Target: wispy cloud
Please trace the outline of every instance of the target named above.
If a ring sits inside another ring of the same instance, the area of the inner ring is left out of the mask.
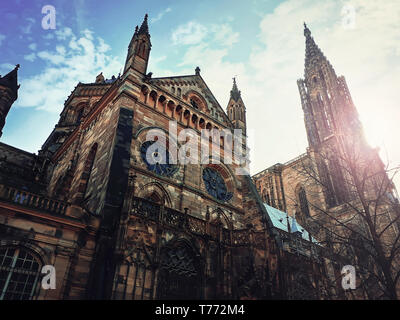
[[[174,30],[171,37],[174,45],[191,45],[199,43],[203,40],[207,33],[207,28],[201,24],[194,21],[191,21],[183,25],[178,26],[176,30]]]
[[[231,46],[239,40],[239,33],[233,31],[231,25],[226,23],[224,24],[216,25],[212,25],[211,27],[211,31],[214,32],[214,40],[218,43],[223,46]]]
[[[20,26],[22,33],[27,34],[31,34],[32,32],[32,28],[34,24],[37,21],[33,18],[27,18],[25,19],[26,23],[24,25]]]
[[[0,75],[3,75],[9,72],[13,69],[14,69],[15,66],[9,63],[3,63],[1,64],[0,65]]]
[[[37,44],[35,43],[31,43],[28,47],[30,50],[35,51],[37,47]]]
[[[49,40],[54,39],[54,33],[50,31],[50,32],[44,35],[43,38],[44,39]]]
[[[169,7],[164,10],[158,13],[159,14],[155,17],[150,19],[150,23],[154,23],[162,19],[164,15],[172,11],[173,10]]]
[[[66,27],[58,29],[54,32],[57,39],[60,40],[67,40],[65,39],[72,37],[76,37],[73,34],[72,29],[68,27]]]
[[[31,54],[25,55],[24,54],[24,59],[28,61],[32,62],[36,59],[36,55],[33,51]]]
[[[190,21],[190,22],[180,25],[173,32],[171,37],[174,45],[196,45],[202,43],[205,45],[213,43],[214,45],[221,46],[229,47],[238,41],[239,37],[239,33],[234,31],[230,23],[216,24],[212,24],[208,26],[199,23],[194,21]]]
[[[102,71],[106,76],[110,77],[118,72],[122,64],[122,58],[111,57],[107,54],[110,48],[103,39],[94,37],[92,32],[88,30],[84,30],[79,36],[75,35],[69,27],[56,31],[56,36],[60,43],[56,45],[55,50],[49,51],[44,50],[37,53],[37,57],[45,62],[45,67],[42,72],[31,77],[20,80],[21,84],[21,88],[19,92],[19,97],[16,103],[16,107],[32,107],[52,112],[60,112],[67,97],[69,92],[76,86],[78,82],[94,82],[96,75]],[[34,57],[28,54],[25,59],[34,61]]]

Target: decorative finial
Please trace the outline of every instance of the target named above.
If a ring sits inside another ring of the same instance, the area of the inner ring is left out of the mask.
[[[200,75],[200,68],[197,66],[195,70],[195,73],[196,75]]]
[[[137,24],[135,28],[135,33],[137,33],[139,28]]]
[[[20,68],[20,64],[17,64],[15,67],[16,71],[17,70]]]
[[[102,72],[96,76],[95,84],[96,83],[102,83],[106,80],[105,79]]]

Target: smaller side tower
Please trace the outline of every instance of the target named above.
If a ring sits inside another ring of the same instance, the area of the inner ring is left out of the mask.
[[[15,68],[2,78],[0,75],[0,136],[1,138],[3,128],[5,124],[5,120],[12,105],[17,98],[18,90],[20,86],[18,85],[17,80],[17,72],[20,66],[18,63]]]
[[[146,74],[147,67],[151,48],[151,44],[149,31],[148,24],[148,15],[146,14],[143,22],[140,28],[137,26],[128,47],[128,51],[125,65],[124,69],[124,73],[130,68],[142,74]]]
[[[241,93],[238,89],[235,78],[233,78],[233,87],[230,93],[230,99],[228,103],[227,110],[227,114],[233,125],[235,129],[242,129],[245,136],[246,134],[246,109],[243,101],[241,97]]]

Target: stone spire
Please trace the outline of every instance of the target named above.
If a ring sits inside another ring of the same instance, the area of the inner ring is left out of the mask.
[[[15,68],[3,77],[0,76],[0,136],[1,138],[3,126],[4,128],[6,118],[11,107],[15,100],[17,99],[19,87],[17,77],[17,72],[20,66],[18,63]]]
[[[239,91],[237,86],[235,76],[233,79],[233,85],[232,89],[230,93],[230,96],[234,101],[238,101],[241,96],[241,92]]]
[[[124,73],[130,68],[134,69],[142,74],[146,74],[149,56],[151,48],[151,44],[148,23],[148,15],[146,14],[142,23],[140,27],[136,26],[135,31],[129,44],[128,49],[127,57],[124,69]]]
[[[305,22],[304,25],[304,35],[306,38],[306,46],[305,63],[305,67],[306,71],[313,66],[315,62],[324,60],[328,61],[324,55],[321,50],[317,45],[311,35],[311,32],[307,26]]]
[[[150,36],[149,32],[148,21],[148,15],[146,12],[144,19],[140,28],[138,32],[138,34],[145,34],[149,36]]]
[[[19,86],[17,82],[17,72],[20,66],[18,63],[13,70],[3,77],[0,76],[0,86],[6,87],[6,88],[10,89],[12,97],[13,97],[15,101],[17,98],[17,92],[19,88]]]
[[[232,123],[234,128],[242,129],[245,136],[246,132],[246,109],[243,101],[241,97],[241,93],[238,89],[235,78],[233,78],[233,86],[230,92],[230,97],[227,108],[227,114]]]

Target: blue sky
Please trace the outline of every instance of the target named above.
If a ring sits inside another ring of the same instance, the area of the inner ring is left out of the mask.
[[[400,165],[400,149],[398,145],[400,110],[398,103],[400,99],[400,27],[400,2],[396,0],[374,1],[369,0],[327,1],[300,0],[272,1],[257,0],[247,1],[118,1],[35,1],[3,1],[0,13],[0,74],[4,75],[19,62],[19,81],[21,85],[19,96],[8,116],[1,141],[31,152],[37,152],[57,122],[65,100],[78,82],[92,82],[101,70],[107,78],[118,74],[123,66],[127,48],[135,26],[141,23],[145,12],[149,14],[152,48],[148,70],[155,76],[193,74],[196,66],[200,66],[201,73],[223,108],[227,105],[233,76],[237,76],[238,85],[247,108],[247,118],[252,147],[251,170],[253,174],[277,162],[285,162],[305,151],[307,143],[296,80],[304,75],[304,40],[302,22],[307,22],[317,43],[335,68],[338,75],[344,75],[366,131],[367,138],[372,145],[380,147],[382,156],[392,167]],[[56,8],[56,30],[44,30],[41,25],[43,6],[51,4]]]

